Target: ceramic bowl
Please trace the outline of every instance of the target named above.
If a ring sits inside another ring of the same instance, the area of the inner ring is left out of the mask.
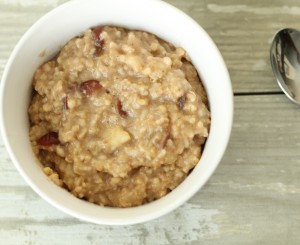
[[[232,125],[233,111],[233,96],[230,78],[226,66],[218,49],[206,32],[191,18],[176,8],[162,1],[156,0],[88,0],[75,0],[66,3],[48,13],[33,25],[25,34],[18,43],[10,56],[3,74],[1,85],[1,131],[8,153],[19,172],[36,193],[54,206],[68,214],[83,220],[99,224],[116,225],[124,225],[144,222],[161,216],[173,210],[188,200],[202,187],[212,174],[220,162],[229,140]],[[37,163],[31,147],[28,135],[29,125],[27,110],[30,101],[32,77],[38,66],[53,57],[69,39],[82,33],[86,29],[98,25],[114,25],[151,32],[176,46],[183,47],[188,53],[202,80],[208,95],[211,114],[211,129],[200,161],[191,173],[178,187],[161,199],[138,207],[128,208],[117,208],[103,207],[78,199],[68,192],[49,181]],[[46,54],[42,57],[38,54],[42,52]]]

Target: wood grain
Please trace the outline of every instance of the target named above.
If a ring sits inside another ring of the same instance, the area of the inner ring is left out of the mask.
[[[206,30],[216,43],[220,50],[227,64],[232,79],[233,87],[235,92],[264,91],[280,91],[274,80],[269,61],[269,47],[274,34],[281,29],[287,27],[300,28],[300,1],[275,1],[229,0],[225,1],[219,0],[196,1],[168,0],[168,2],[183,10],[193,18]]]
[[[202,241],[206,244],[267,244],[297,244],[300,239],[298,231],[300,227],[300,209],[299,205],[300,197],[300,154],[299,150],[300,142],[300,131],[298,124],[300,117],[300,110],[289,102],[283,95],[267,95],[265,96],[241,96],[235,98],[236,112],[231,140],[226,154],[217,170],[206,186],[187,203],[173,212],[156,220],[144,224],[124,227],[110,227],[85,223],[64,214],[51,206],[35,194],[20,177],[10,161],[4,148],[0,147],[0,237],[6,239],[7,244],[17,244],[21,241],[25,244],[59,244],[60,239],[69,240],[76,244],[132,244],[197,244]],[[18,236],[12,236],[16,231]]]
[[[0,244],[122,244],[131,245],[158,244],[213,244],[273,244],[300,244],[300,180],[299,176],[300,172],[300,112],[299,108],[292,104],[282,94],[262,95],[235,96],[235,116],[231,140],[227,151],[219,167],[205,187],[184,205],[168,215],[147,223],[133,226],[113,227],[90,224],[71,217],[61,212],[37,196],[23,180],[13,165],[1,141],[0,142]],[[238,94],[242,93],[273,92],[279,91],[270,69],[268,52],[271,39],[276,30],[286,27],[299,28],[300,18],[300,2],[296,0],[267,0],[263,1],[239,0],[167,0],[172,4],[181,9],[192,17],[209,33],[220,49],[228,66],[231,75],[234,91]],[[4,66],[13,48],[23,33],[41,16],[66,0],[50,0],[37,1],[33,0],[0,0],[0,77],[3,72]]]
[[[221,0],[209,0],[205,1],[191,0],[186,1],[180,0],[168,0],[166,1],[181,9],[197,21],[211,36],[218,46],[226,62],[231,75],[233,86],[235,92],[250,92],[280,91],[274,80],[269,63],[269,48],[272,37],[277,30],[287,27],[300,28],[300,2],[291,0],[285,1],[281,0],[273,1],[229,0],[225,2]],[[66,0],[57,1],[45,0],[39,1],[27,0],[23,1],[19,0],[0,0],[0,27],[1,31],[0,36],[0,76],[1,76],[4,66],[13,48],[24,32],[38,19],[44,14]]]

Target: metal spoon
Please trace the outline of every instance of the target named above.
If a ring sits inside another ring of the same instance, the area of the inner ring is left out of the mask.
[[[290,100],[299,105],[300,105],[300,32],[297,30],[288,28],[280,31],[276,34],[273,40],[270,51],[270,56],[271,64],[273,71],[275,77],[280,87]]]

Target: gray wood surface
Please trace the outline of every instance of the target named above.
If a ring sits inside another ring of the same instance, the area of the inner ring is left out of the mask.
[[[28,187],[12,164],[2,143],[0,143],[0,244],[149,244],[270,244],[274,245],[289,244],[300,244],[300,129],[299,125],[300,109],[291,103],[281,94],[266,94],[280,91],[274,80],[269,63],[269,45],[274,33],[281,28],[288,27],[300,28],[300,2],[296,0],[268,0],[262,1],[242,0],[167,0],[172,4],[186,12],[207,30],[218,46],[229,68],[235,94],[235,116],[231,140],[227,151],[219,167],[206,186],[184,205],[168,215],[144,224],[122,227],[113,227],[97,225],[82,222],[59,211],[44,201]],[[8,57],[16,43],[29,26],[45,13],[65,1],[59,0],[0,0],[0,77]],[[254,95],[244,95],[249,92]]]

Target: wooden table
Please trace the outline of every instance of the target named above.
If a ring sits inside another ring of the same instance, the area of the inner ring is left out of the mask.
[[[235,96],[235,116],[232,134],[228,149],[219,167],[205,187],[184,205],[168,215],[144,224],[122,227],[112,227],[82,222],[57,210],[34,193],[21,177],[13,165],[2,143],[0,147],[0,244],[155,244],[265,244],[300,244],[300,108],[293,104],[282,94],[273,77],[269,60],[269,46],[274,33],[281,28],[288,27],[300,28],[300,2],[296,0],[268,0],[262,1],[244,0],[167,0],[172,4],[186,12],[205,28],[217,44],[226,62],[231,75]],[[11,51],[23,33],[41,16],[66,0],[0,0],[0,77]]]

